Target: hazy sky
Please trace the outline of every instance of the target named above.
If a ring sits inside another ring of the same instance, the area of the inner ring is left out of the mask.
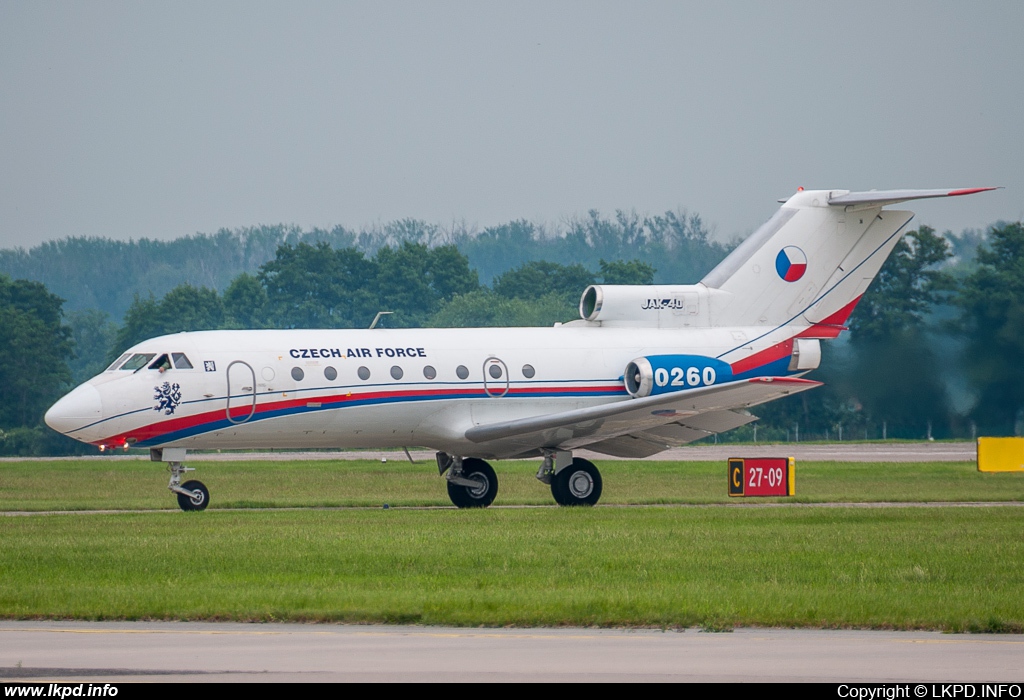
[[[519,218],[556,223],[595,207],[608,215],[618,208],[654,213],[684,207],[700,213],[722,238],[750,232],[796,187],[852,189],[1002,185],[1007,189],[964,199],[916,204],[917,222],[955,230],[1024,217],[1024,2],[592,2],[172,2],[0,2],[0,247],[25,246],[69,235],[167,238],[263,223],[354,227],[408,217],[444,224],[460,219],[481,228]]]

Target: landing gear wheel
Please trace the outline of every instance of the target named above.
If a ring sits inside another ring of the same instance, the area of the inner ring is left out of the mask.
[[[485,461],[473,458],[467,458],[462,461],[462,477],[479,482],[479,486],[473,487],[450,483],[447,484],[449,498],[457,508],[480,508],[489,506],[494,500],[498,491],[498,482],[496,474],[491,466]]]
[[[558,504],[564,506],[591,506],[596,504],[600,498],[603,486],[600,474],[596,466],[589,461],[581,458],[574,458],[571,466],[564,469],[552,477],[551,486],[552,495]]]
[[[209,502],[209,492],[206,486],[202,482],[193,480],[183,483],[181,488],[191,491],[195,494],[190,497],[184,494],[178,493],[177,498],[179,506],[183,511],[200,511],[205,510]]]

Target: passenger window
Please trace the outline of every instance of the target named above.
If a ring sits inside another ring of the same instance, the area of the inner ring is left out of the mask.
[[[303,380],[304,376],[304,372],[301,368],[297,367],[293,367],[291,371],[291,375],[294,381],[298,382]]]
[[[362,380],[368,380],[371,375],[370,370],[364,366],[360,366],[357,371],[358,377]]]
[[[498,364],[493,364],[488,368],[488,372],[493,379],[500,379],[503,373],[501,368]]]
[[[106,371],[114,370],[123,362],[130,356],[130,353],[124,353],[108,367]]]
[[[124,371],[132,371],[140,369],[145,366],[155,355],[155,353],[140,353],[132,356],[120,369]]]
[[[522,369],[523,374],[527,379],[535,377],[535,370],[533,366],[529,364],[525,364]]]
[[[456,373],[459,379],[463,379],[464,380],[468,378],[469,374],[469,370],[464,365],[459,365],[456,369]]]
[[[391,367],[390,373],[394,380],[401,380],[404,375],[402,368],[396,365]]]
[[[184,353],[171,353],[175,369],[193,369],[193,366]]]
[[[327,366],[324,370],[324,374],[326,379],[330,381],[336,380],[337,376],[337,370],[332,366]]]
[[[423,370],[424,377],[429,380],[435,379],[437,375],[436,370],[433,366],[426,365]]]

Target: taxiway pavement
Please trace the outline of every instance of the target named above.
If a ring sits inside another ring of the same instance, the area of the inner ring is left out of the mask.
[[[1020,635],[834,630],[740,629],[730,632],[579,629],[475,629],[317,624],[136,622],[42,622],[0,621],[0,681],[196,681],[263,682],[402,681],[529,682],[690,681],[948,682],[963,681],[1020,682],[1024,663],[1024,639]]]

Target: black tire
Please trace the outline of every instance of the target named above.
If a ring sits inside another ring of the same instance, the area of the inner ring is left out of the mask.
[[[595,465],[589,461],[581,458],[574,458],[571,466],[564,469],[552,477],[551,487],[552,495],[558,504],[564,506],[593,506],[598,502],[602,494],[603,484],[599,471]]]
[[[200,511],[205,510],[209,503],[209,492],[206,486],[202,482],[193,480],[185,482],[182,486],[183,489],[199,493],[198,496],[190,497],[180,493],[176,494],[179,506],[184,511]]]
[[[449,498],[457,508],[481,508],[489,506],[495,500],[498,490],[498,479],[492,467],[485,461],[473,458],[463,460],[463,476],[470,479],[482,481],[483,486],[476,488],[450,483],[447,484]]]

